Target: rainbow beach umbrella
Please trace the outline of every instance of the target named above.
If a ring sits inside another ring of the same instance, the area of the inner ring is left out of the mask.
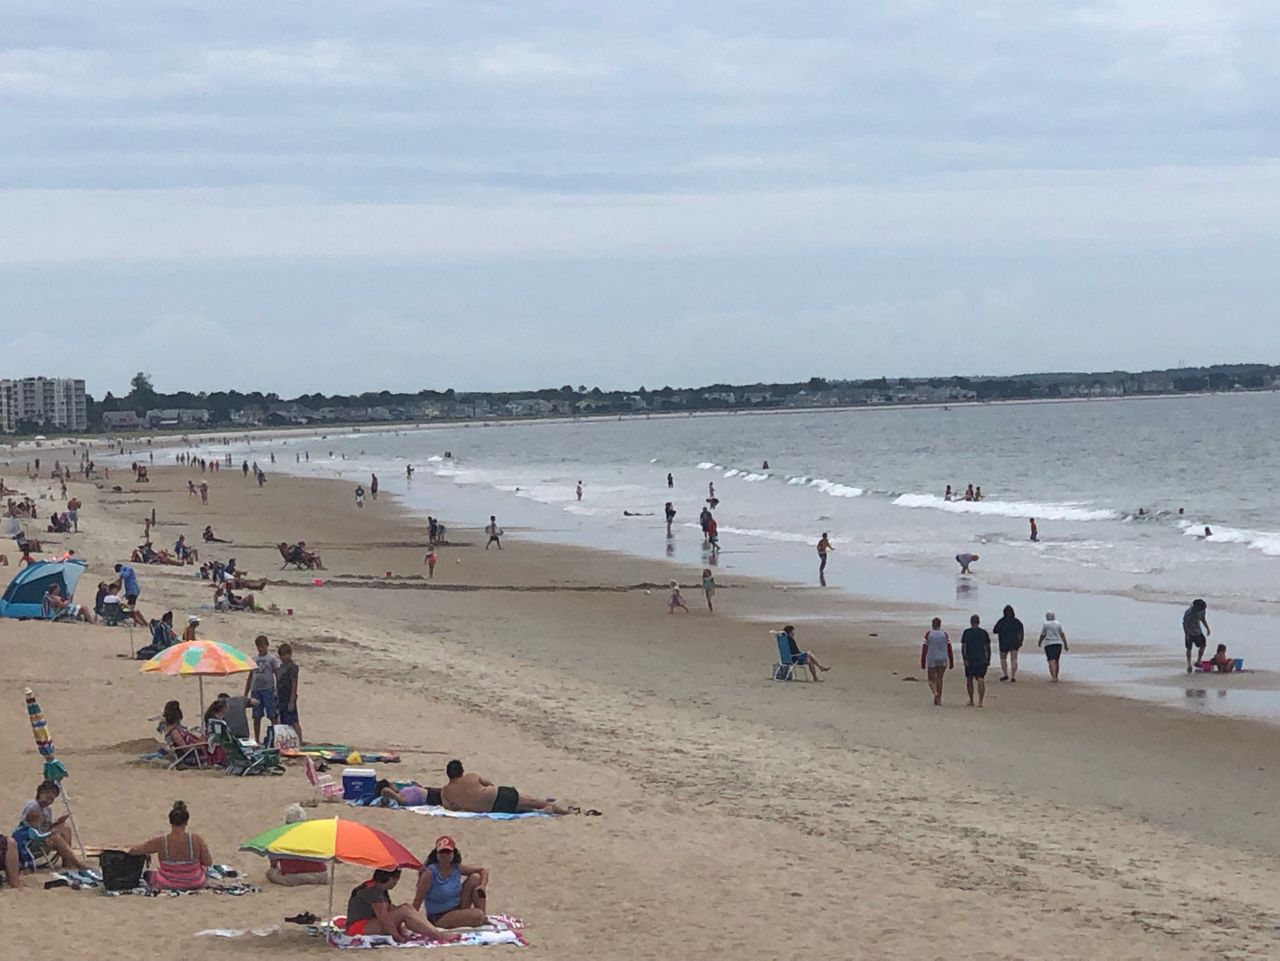
[[[263,855],[328,862],[339,862],[386,870],[398,868],[421,869],[422,863],[398,841],[381,831],[358,822],[336,818],[309,820],[279,826],[243,843],[239,850]],[[333,917],[334,873],[331,869],[328,919]]]
[[[204,713],[203,676],[223,676],[253,671],[257,665],[248,654],[228,644],[207,640],[197,640],[173,645],[157,654],[143,664],[141,668],[142,672],[182,676],[197,676],[200,684],[200,705],[201,717]]]

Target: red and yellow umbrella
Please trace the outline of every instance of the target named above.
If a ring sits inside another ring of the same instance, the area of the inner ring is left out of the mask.
[[[248,654],[228,644],[209,640],[197,640],[176,644],[157,654],[143,664],[141,668],[143,672],[182,676],[198,676],[200,685],[201,716],[204,712],[203,676],[222,676],[253,671],[256,666],[254,661]]]
[[[382,831],[357,822],[336,818],[302,821],[273,828],[242,844],[239,849],[263,855],[331,862],[335,861],[384,870],[403,868],[421,870],[422,863],[399,842]],[[331,869],[328,918],[333,918],[333,897],[334,873]]]

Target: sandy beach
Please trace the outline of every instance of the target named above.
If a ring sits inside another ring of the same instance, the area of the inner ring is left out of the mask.
[[[138,566],[145,615],[201,613],[204,635],[251,651],[255,634],[292,643],[302,672],[299,708],[307,738],[399,751],[403,763],[378,767],[380,776],[440,784],[450,757],[493,780],[604,814],[492,824],[326,805],[309,811],[375,823],[423,856],[440,833],[492,872],[489,909],[524,919],[530,955],[575,961],[693,956],[760,958],[1268,958],[1280,953],[1271,863],[1280,851],[1280,809],[1269,802],[1280,755],[1273,728],[1244,720],[1204,717],[1092,692],[1077,683],[1047,684],[1042,659],[1028,649],[1017,686],[991,682],[985,709],[965,708],[962,672],[949,673],[944,707],[931,707],[917,657],[929,613],[723,576],[714,618],[703,607],[695,569],[537,542],[536,533],[509,529],[504,551],[484,551],[477,518],[453,518],[434,582],[425,579],[425,530],[386,496],[357,511],[346,483],[274,475],[263,489],[234,471],[207,474],[209,506],[186,494],[187,469],[164,466],[144,485],[113,469],[111,483],[74,481],[68,489],[83,500],[79,534],[47,537],[46,555],[71,547],[90,564],[76,599],[91,604],[94,586],[142,539],[143,517],[156,509],[158,546],[184,533],[205,557],[228,558],[271,583],[257,598],[275,611],[225,614],[210,611],[212,589],[189,568]],[[1,806],[13,824],[41,778],[21,690],[34,687],[70,776],[66,783],[87,845],[122,847],[161,833],[172,801],[185,799],[217,862],[235,866],[264,889],[243,897],[107,898],[91,891],[44,890],[38,873],[21,893],[0,892],[0,911],[16,956],[35,958],[304,957],[330,950],[282,917],[325,908],[326,890],[266,885],[263,860],[236,850],[240,842],[282,821],[284,806],[313,796],[299,764],[282,776],[233,779],[214,772],[172,772],[134,760],[153,745],[150,716],[178,697],[190,721],[198,712],[195,680],[141,675],[124,628],[0,620],[7,722],[0,726]],[[767,627],[795,619],[801,643],[833,667],[824,684],[774,683],[766,675],[776,652]],[[327,573],[281,571],[276,542],[302,539],[324,555]],[[231,942],[192,936],[201,929],[277,925],[278,933]],[[667,615],[663,583],[679,576],[693,613]],[[338,867],[339,908],[367,871]],[[206,682],[206,693],[243,688],[241,676]],[[1188,679],[1192,692],[1248,679]],[[205,523],[232,544],[198,544]],[[50,485],[5,478],[36,498]]]

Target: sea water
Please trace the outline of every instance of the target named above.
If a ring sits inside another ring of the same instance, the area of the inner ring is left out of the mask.
[[[696,521],[714,486],[721,547],[718,568],[782,581],[817,584],[817,538],[826,531],[835,546],[827,571],[828,588],[888,600],[934,604],[951,624],[975,609],[989,626],[1005,603],[1016,603],[1033,636],[1045,608],[1054,607],[1084,654],[1090,637],[1133,646],[1149,655],[1077,660],[1076,673],[1124,685],[1181,664],[1181,612],[1195,596],[1207,599],[1215,635],[1252,666],[1280,665],[1271,644],[1280,622],[1280,447],[1275,433],[1280,394],[1237,394],[1114,401],[975,405],[908,409],[869,409],[480,424],[271,441],[282,468],[367,483],[372,472],[412,509],[478,528],[494,513],[509,533],[671,559],[699,570],[709,562]],[[1220,709],[1280,716],[1280,704],[1250,692]],[[944,500],[947,484],[961,495],[969,483],[983,490],[983,501]],[[956,553],[980,554],[970,578],[957,578]],[[663,508],[668,499],[678,509],[674,538],[666,538]],[[259,439],[252,446],[260,463],[269,444]],[[292,454],[304,448],[311,459],[298,466]],[[1034,516],[1040,540],[1028,537]]]

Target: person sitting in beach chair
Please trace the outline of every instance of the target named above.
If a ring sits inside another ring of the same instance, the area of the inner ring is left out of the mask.
[[[137,659],[147,660],[176,643],[177,643],[177,636],[173,629],[173,611],[168,611],[158,620],[150,621],[151,637],[151,643],[135,652]]]
[[[284,562],[282,569],[291,565],[300,570],[325,569],[319,554],[305,549],[305,542],[301,541],[291,546],[282,541],[277,545]]]
[[[199,561],[198,550],[190,547],[186,544],[185,534],[180,534],[175,543],[173,554],[184,563],[194,563]]]
[[[34,870],[36,861],[56,854],[61,860],[62,865],[71,870],[85,870],[88,866],[77,857],[73,849],[73,837],[68,824],[69,814],[54,818],[50,808],[61,792],[59,785],[53,781],[45,780],[36,788],[34,800],[28,801],[22,810],[18,826],[12,835],[17,848],[18,858],[24,870]]]
[[[203,889],[208,883],[207,868],[213,864],[208,846],[200,835],[189,833],[187,827],[190,817],[185,801],[175,801],[168,817],[170,829],[167,834],[155,837],[130,848],[127,853],[131,855],[157,855],[159,868],[146,874],[147,885],[159,890],[186,891]]]
[[[544,798],[522,795],[512,786],[498,786],[475,774],[466,774],[460,760],[455,759],[448,762],[446,770],[448,782],[441,790],[441,805],[449,810],[482,813],[522,813],[535,812],[560,815],[576,813],[573,809],[561,807]]]
[[[820,664],[813,652],[800,650],[794,636],[794,625],[786,625],[776,637],[779,653],[779,662],[775,667],[773,676],[775,680],[793,680],[796,667],[807,667],[814,682],[822,680],[816,675],[819,670],[826,672],[829,668]]]
[[[253,746],[257,742],[251,737],[247,712],[259,703],[257,699],[247,696],[234,696],[226,692],[217,694],[217,699],[225,702],[227,706],[223,719],[227,726],[232,737],[246,744]]]
[[[76,604],[61,596],[59,585],[55,582],[49,585],[42,600],[42,617],[47,620],[54,621],[65,621],[80,620],[86,623],[91,623],[93,619],[92,614],[80,605]]]
[[[281,766],[279,752],[271,749],[262,749],[254,750],[247,748],[236,738],[232,736],[229,731],[215,733],[210,742],[213,746],[224,750],[226,754],[226,772],[238,776],[245,776],[263,774],[283,774],[285,769]]]
[[[188,728],[183,723],[183,714],[178,700],[171,700],[165,704],[157,730],[161,740],[166,757],[170,760],[170,769],[178,767],[204,767],[208,761],[208,740],[202,733]]]

